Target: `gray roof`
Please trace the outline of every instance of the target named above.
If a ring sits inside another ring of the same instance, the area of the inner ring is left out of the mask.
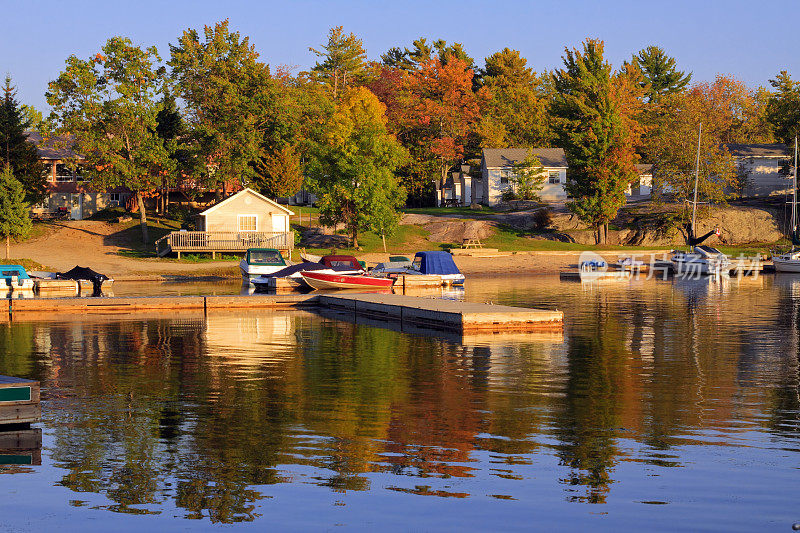
[[[653,165],[651,164],[637,164],[635,165],[637,172],[641,175],[648,174],[652,174],[652,169]]]
[[[36,146],[40,159],[51,160],[83,159],[83,157],[75,153],[72,147],[74,143],[74,137],[70,135],[53,136],[44,142],[40,133],[31,131],[26,132],[28,140]]]
[[[722,145],[735,157],[768,157],[772,158],[779,157],[786,157],[790,156],[790,149],[785,145],[780,143],[770,144],[737,144],[732,143]]]
[[[485,148],[483,151],[483,158],[487,168],[495,168],[510,167],[517,163],[524,161],[528,155],[529,151],[538,157],[543,167],[567,167],[568,163],[563,149],[559,148]]]

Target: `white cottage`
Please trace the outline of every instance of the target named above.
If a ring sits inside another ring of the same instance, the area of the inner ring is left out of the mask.
[[[214,232],[274,232],[279,233],[288,232],[290,228],[289,217],[294,214],[291,210],[249,188],[245,189],[205,210],[198,215],[197,226],[197,231]]]
[[[787,171],[790,164],[792,155],[790,150],[785,144],[728,144],[724,145],[734,158],[737,165],[737,170],[743,185],[739,192],[742,196],[749,197],[779,195],[786,193],[791,184]]]
[[[550,202],[563,202],[568,198],[564,187],[566,183],[568,166],[564,150],[560,148],[515,148],[493,149],[488,148],[483,150],[481,165],[481,178],[472,187],[472,201],[492,206],[500,203],[503,192],[512,186],[511,178],[514,174],[514,165],[523,162],[531,152],[539,158],[547,177],[539,194],[543,201]]]

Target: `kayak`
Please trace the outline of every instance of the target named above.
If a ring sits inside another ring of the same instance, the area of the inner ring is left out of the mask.
[[[304,280],[308,285],[315,289],[383,289],[390,288],[395,281],[391,278],[379,278],[361,275],[350,275],[334,273],[327,273],[310,271],[301,273]]]

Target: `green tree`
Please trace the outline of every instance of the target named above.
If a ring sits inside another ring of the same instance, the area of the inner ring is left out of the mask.
[[[256,163],[257,177],[253,180],[259,191],[268,196],[275,197],[286,197],[295,193],[302,187],[304,176],[300,156],[295,146],[287,144],[281,148],[265,153]]]
[[[92,186],[96,188],[126,187],[134,192],[140,213],[140,222],[143,242],[148,242],[147,221],[144,194],[154,190],[162,181],[162,177],[171,175],[174,165],[164,144],[157,132],[157,115],[162,106],[157,97],[165,84],[163,68],[158,67],[160,58],[155,47],[140,48],[124,37],[113,37],[102,47],[102,51],[86,61],[71,55],[67,60],[65,69],[56,80],[49,83],[47,99],[53,110],[52,115],[60,131],[74,135],[76,151],[84,156],[83,171],[92,181]]]
[[[678,71],[676,67],[676,60],[666,54],[664,50],[656,46],[649,46],[632,57],[631,63],[642,71],[641,87],[646,90],[646,95],[650,102],[656,103],[660,101],[663,96],[683,91],[691,80],[692,73],[687,74],[683,71]]]
[[[6,238],[6,258],[10,257],[10,237],[23,238],[29,234],[31,227],[31,222],[29,214],[29,207],[25,200],[25,194],[22,183],[15,178],[10,166],[5,164],[0,175],[0,234]]]
[[[582,51],[566,49],[565,67],[555,72],[556,94],[553,107],[560,143],[565,149],[570,165],[566,190],[573,199],[567,206],[582,220],[594,229],[597,244],[605,242],[607,235],[607,227],[625,201],[625,190],[638,175],[635,168],[636,158],[634,147],[638,144],[641,133],[636,117],[641,111],[641,89],[638,84],[641,75],[634,67],[627,65],[618,73],[612,74],[611,65],[605,61],[603,54],[604,44],[599,40],[589,39],[584,42]]]
[[[771,126],[775,136],[785,144],[792,144],[795,137],[800,134],[800,82],[793,80],[787,71],[781,71],[770,83],[775,91],[768,97],[767,112],[767,119]]]
[[[15,88],[11,84],[11,76],[6,76],[3,91],[3,98],[0,106],[0,163],[10,166],[14,174],[22,184],[25,191],[26,200],[30,203],[36,203],[42,200],[46,195],[46,179],[43,175],[43,166],[40,162],[37,149],[27,138],[26,131],[32,124],[25,110],[25,106],[20,106],[17,101]]]
[[[309,51],[322,58],[322,62],[317,62],[311,70],[312,76],[330,87],[334,100],[338,99],[341,94],[346,91],[349,86],[360,85],[367,79],[366,62],[366,52],[363,47],[363,42],[352,33],[345,35],[341,25],[330,29],[328,37],[328,42],[319,49],[309,47]]]
[[[359,231],[368,230],[390,235],[400,219],[397,210],[405,202],[405,191],[399,184],[393,172],[406,160],[407,153],[394,137],[388,133],[386,126],[385,107],[367,88],[356,88],[343,95],[327,127],[316,142],[308,168],[311,189],[320,196],[320,221],[326,225],[344,224],[350,236],[353,248],[358,246]]]
[[[200,157],[203,175],[210,186],[223,187],[229,182],[246,183],[255,175],[252,164],[258,157],[268,116],[265,112],[274,93],[274,84],[267,65],[258,61],[258,54],[247,37],[242,38],[239,33],[230,31],[228,19],[204,28],[202,38],[197,30],[189,29],[183,32],[176,45],[170,45],[171,58],[168,63],[172,70],[178,97],[184,102],[187,124],[191,129],[196,151]]]
[[[518,51],[506,48],[486,58],[485,67],[481,74],[483,86],[480,90],[481,116],[477,129],[480,136],[482,147],[526,147],[547,146],[551,141],[553,136],[549,112],[549,103],[551,96],[550,76],[546,74],[539,76],[528,67],[526,59],[522,57]]]
[[[525,159],[513,165],[513,174],[510,179],[514,193],[519,199],[526,200],[540,200],[538,193],[542,188],[545,180],[548,176],[543,167],[540,160],[530,149]]]

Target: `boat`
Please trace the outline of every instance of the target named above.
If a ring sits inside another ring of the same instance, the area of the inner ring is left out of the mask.
[[[792,243],[792,248],[789,252],[782,254],[773,256],[773,263],[776,272],[800,273],[800,249],[796,248],[800,245],[800,234],[798,234],[797,214],[797,162],[798,150],[796,137],[795,142],[794,171],[793,174],[793,189],[791,219],[792,231],[791,237]]]
[[[394,279],[386,277],[378,277],[366,275],[354,275],[335,273],[328,273],[321,271],[304,271],[301,275],[305,282],[314,289],[388,289],[393,285]]]
[[[13,292],[14,291],[32,290],[34,287],[34,281],[28,274],[22,265],[0,265],[0,278],[4,283],[5,286]]]
[[[114,279],[85,267],[76,266],[66,272],[58,272],[55,276],[57,280],[74,280],[77,284],[77,286],[83,295],[87,295],[100,296],[103,292],[107,293],[111,291],[114,281]],[[45,286],[40,282],[39,288]]]
[[[245,257],[240,262],[240,270],[242,274],[243,282],[249,283],[255,278],[268,274],[274,273],[286,267],[287,263],[284,259],[279,250],[270,248],[252,248],[247,250]]]
[[[309,287],[302,277],[302,272],[318,271],[333,274],[361,275],[365,273],[364,269],[355,257],[346,255],[330,255],[321,257],[315,262],[305,262],[288,266],[275,272],[254,278],[250,281],[259,293],[278,288],[297,289]]]
[[[695,237],[697,196],[702,128],[702,122],[699,126],[693,203],[692,219],[690,223],[686,225],[687,237],[687,244],[691,247],[690,251],[675,250],[670,257],[674,274],[678,276],[723,275],[729,274],[730,268],[730,262],[725,254],[713,247],[700,245],[712,235],[720,235],[719,229],[715,228],[704,235],[699,237]]]
[[[424,251],[417,252],[409,267],[407,262],[399,261],[378,264],[371,272],[373,275],[386,277],[401,275],[422,275],[437,276],[446,285],[463,285],[465,278],[456,265],[450,253],[443,251]]]

